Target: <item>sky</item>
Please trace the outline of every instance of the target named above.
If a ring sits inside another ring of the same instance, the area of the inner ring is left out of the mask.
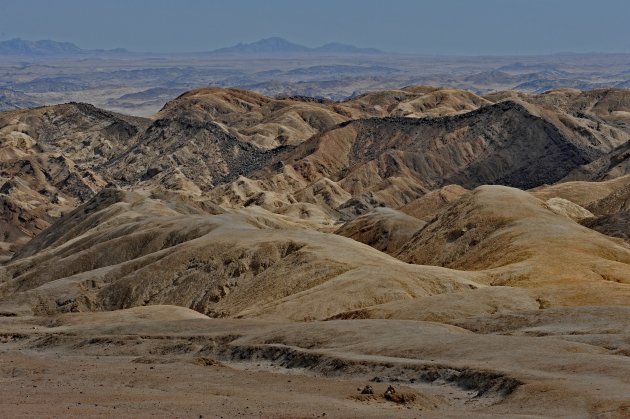
[[[306,0],[176,0],[0,0],[0,41],[18,37],[31,40],[48,39],[72,42],[83,48],[112,48],[123,47],[133,51],[154,52],[188,52],[205,51],[273,36],[279,36],[307,46],[316,46],[333,41],[403,53],[461,55],[494,55],[539,54],[566,52],[630,52],[630,0]]]

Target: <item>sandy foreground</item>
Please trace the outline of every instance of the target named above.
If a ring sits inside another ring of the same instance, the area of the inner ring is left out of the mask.
[[[245,320],[211,319],[189,310],[170,306],[149,306],[115,312],[70,314],[52,317],[4,317],[0,323],[0,367],[3,396],[0,401],[1,417],[74,417],[97,416],[138,417],[322,417],[627,417],[630,413],[630,362],[626,356],[587,344],[550,337],[481,335],[452,326],[416,321],[357,320],[297,323]],[[383,395],[391,384],[399,398],[388,401]],[[360,391],[368,384],[374,389],[374,395],[362,395]]]

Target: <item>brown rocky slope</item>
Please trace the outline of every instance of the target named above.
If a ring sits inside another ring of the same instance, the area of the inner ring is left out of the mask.
[[[0,263],[0,370],[5,371],[0,409],[14,415],[134,415],[159,414],[303,416],[317,411],[332,416],[394,417],[627,416],[630,282],[630,245],[624,240],[630,193],[630,180],[622,164],[598,181],[568,179],[618,155],[628,142],[626,91],[552,91],[538,96],[501,92],[482,98],[466,92],[422,87],[371,93],[338,103],[302,98],[270,98],[232,89],[203,89],[182,95],[150,120],[134,119],[75,104],[0,114],[3,215],[0,224],[7,258]],[[375,394],[360,394],[369,382]]]

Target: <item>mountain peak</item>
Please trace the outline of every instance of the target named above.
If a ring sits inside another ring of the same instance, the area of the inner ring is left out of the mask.
[[[49,40],[30,41],[19,38],[14,38],[9,40],[0,42],[0,54],[25,55],[44,55],[67,54],[77,53],[82,51],[79,47],[72,43],[68,42],[60,42]]]

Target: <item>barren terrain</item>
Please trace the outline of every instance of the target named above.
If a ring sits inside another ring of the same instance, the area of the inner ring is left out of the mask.
[[[510,56],[431,56],[394,54],[380,51],[350,50],[304,51],[297,50],[275,51],[277,38],[259,41],[261,51],[204,52],[184,54],[155,54],[118,51],[90,51],[63,53],[52,51],[27,55],[0,50],[0,110],[65,103],[71,101],[88,103],[107,110],[147,117],[160,110],[166,102],[191,89],[204,86],[236,87],[269,96],[304,96],[342,100],[367,92],[400,88],[413,85],[432,85],[464,90],[481,95],[508,90],[530,93],[538,93],[561,88],[588,89],[630,87],[630,54],[569,54]]]
[[[0,367],[3,390],[0,411],[9,416],[325,417],[625,417],[630,416],[630,229],[630,92],[623,89],[559,89],[541,93],[502,91],[484,95],[451,88],[411,86],[367,93],[339,101],[299,96],[274,97],[235,88],[199,88],[179,95],[149,117],[134,117],[79,102],[0,112]]]

